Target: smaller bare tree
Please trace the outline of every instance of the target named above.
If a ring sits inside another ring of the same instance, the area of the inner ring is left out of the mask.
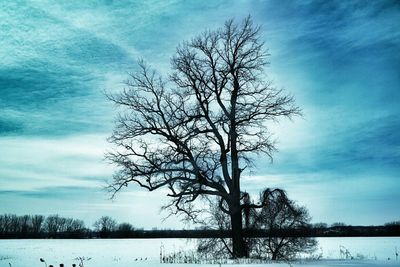
[[[31,221],[32,219],[32,232],[36,234],[40,233],[42,230],[43,224],[45,219],[43,215],[33,215]]]
[[[250,223],[251,228],[267,230],[270,233],[268,238],[258,238],[253,240],[253,252],[257,255],[275,260],[287,260],[291,259],[300,253],[311,253],[316,250],[317,242],[315,238],[300,236],[296,236],[296,231],[308,228],[311,218],[306,208],[302,206],[299,206],[292,201],[288,199],[284,191],[277,189],[273,190],[265,189],[260,196],[261,208],[250,213],[251,218]]]
[[[58,215],[51,215],[47,217],[44,223],[44,229],[51,237],[55,237],[59,232],[61,232],[63,227],[65,223],[65,218],[63,218]]]
[[[108,216],[103,216],[97,220],[94,224],[95,231],[99,232],[102,238],[103,237],[108,237],[111,232],[116,230],[117,222],[112,218]]]
[[[257,203],[252,202],[249,195],[245,191],[242,195],[244,226],[249,232],[253,231],[264,230],[270,234],[266,237],[246,237],[246,245],[251,257],[260,258],[267,258],[273,260],[287,260],[291,259],[300,253],[310,253],[315,250],[317,243],[316,239],[296,235],[297,231],[309,226],[310,217],[306,208],[297,205],[287,197],[286,191],[279,189],[266,189],[261,193]],[[201,255],[210,257],[219,258],[230,257],[234,255],[231,249],[231,239],[222,237],[220,238],[200,239],[198,242],[198,251]],[[206,225],[222,231],[230,229],[230,222],[229,218],[218,206],[219,202],[210,202],[210,216],[206,220]]]

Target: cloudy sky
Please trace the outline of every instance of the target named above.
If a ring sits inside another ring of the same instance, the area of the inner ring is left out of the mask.
[[[103,92],[121,90],[128,71],[134,71],[137,59],[141,57],[165,74],[168,70],[170,59],[179,43],[205,30],[218,28],[228,19],[233,18],[239,21],[251,14],[256,24],[262,25],[262,36],[271,55],[266,71],[275,84],[293,94],[305,117],[270,126],[279,142],[273,165],[265,158],[257,158],[257,167],[243,178],[243,188],[251,192],[267,187],[281,187],[287,190],[291,198],[308,207],[314,222],[341,222],[364,225],[379,224],[400,219],[400,70],[400,6],[398,1],[327,1],[264,1],[260,0],[216,1],[112,1],[73,1],[0,1],[0,213],[33,214],[56,214],[83,219],[90,225],[100,216],[109,215],[121,222],[128,221],[138,227],[179,227],[176,217],[162,221],[167,214],[160,211],[160,206],[166,202],[165,192],[148,193],[132,185],[113,201],[103,188],[112,175],[113,167],[104,161],[104,153],[111,148],[106,139],[112,131],[116,110],[105,98]]]

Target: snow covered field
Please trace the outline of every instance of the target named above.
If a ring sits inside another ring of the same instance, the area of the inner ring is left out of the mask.
[[[168,253],[191,250],[195,246],[194,241],[187,241],[183,239],[110,239],[66,240],[0,240],[0,267],[13,267],[25,267],[46,266],[38,259],[43,258],[49,264],[56,266],[62,263],[67,267],[80,262],[78,258],[84,259],[84,267],[104,267],[119,266],[123,267],[136,266],[199,266],[195,264],[186,265],[178,264],[160,264],[160,251],[161,247]],[[400,237],[384,238],[369,238],[319,238],[319,248],[315,254],[322,255],[322,260],[312,261],[301,260],[292,266],[312,266],[316,267],[339,266],[400,266],[400,259],[396,261],[395,251],[400,249]],[[257,264],[257,266],[289,266],[283,263],[275,264]],[[344,259],[346,250],[354,259]],[[245,264],[228,264],[233,267],[243,266]],[[201,266],[218,266],[218,264],[205,264]]]

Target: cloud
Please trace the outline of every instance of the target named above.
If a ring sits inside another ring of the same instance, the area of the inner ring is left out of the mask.
[[[383,174],[387,172],[395,172],[399,170],[398,163],[400,159],[400,139],[396,134],[400,129],[400,121],[397,116],[391,116],[367,119],[358,123],[338,125],[334,127],[325,129],[321,129],[321,124],[313,126],[308,125],[309,138],[305,137],[305,142],[298,141],[298,144],[289,147],[285,147],[276,155],[276,159],[272,167],[265,163],[260,163],[261,168],[265,170],[271,169],[277,172],[302,173],[321,171],[334,171],[338,173],[346,173],[353,172],[357,173],[368,172],[379,172]]]
[[[296,50],[287,51],[288,54],[304,51],[306,49],[312,48],[318,53],[324,53],[325,57],[330,56],[335,61],[344,59],[336,57],[337,53],[342,54],[343,52],[352,53],[379,45],[389,43],[398,45],[400,35],[396,30],[396,25],[393,21],[400,17],[399,12],[400,7],[396,1],[385,1],[375,2],[367,5],[362,1],[345,2],[341,1],[282,1],[278,4],[271,2],[261,6],[256,14],[260,16],[263,14],[266,19],[263,20],[277,22],[271,25],[272,30],[278,25],[276,32],[281,31],[285,31],[285,39],[290,41],[291,47]],[[308,54],[303,52],[298,55],[300,56]]]
[[[53,200],[51,199],[63,199],[64,201],[68,201],[73,198],[76,198],[77,195],[86,194],[90,194],[101,191],[95,187],[90,187],[68,186],[54,186],[52,187],[46,187],[35,190],[0,190],[0,194],[4,195],[19,196],[32,198]]]
[[[119,72],[133,62],[125,50],[113,42],[83,28],[76,28],[62,20],[63,16],[55,16],[51,14],[44,8],[38,8],[33,2],[27,5],[18,5],[14,3],[7,3],[0,13],[5,24],[4,33],[7,37],[0,40],[0,45],[4,48],[0,52],[2,63],[0,70],[0,104],[2,108],[2,116],[11,118],[16,124],[22,125],[20,134],[31,135],[66,135],[84,131],[88,132],[98,131],[112,120],[103,115],[110,111],[110,106],[102,93],[105,88],[103,84],[105,78],[111,73]],[[94,111],[93,106],[98,107]]]
[[[1,94],[3,103],[9,107],[17,108],[23,111],[42,108],[64,98],[67,98],[86,94],[82,87],[82,81],[70,80],[69,75],[77,75],[77,73],[57,65],[51,65],[45,62],[28,62],[20,67],[4,67],[0,69],[0,85],[2,89]],[[38,103],[44,104],[44,107],[38,106]]]
[[[22,125],[20,123],[13,121],[8,120],[6,119],[0,118],[0,136],[9,135],[14,135],[20,133],[22,129]]]
[[[0,158],[0,182],[2,190],[14,190],[33,191],[49,187],[66,187],[71,186],[103,188],[106,184],[106,180],[110,179],[114,168],[108,164],[103,160],[107,145],[106,138],[104,135],[79,135],[52,139],[46,138],[35,138],[17,137],[13,136],[0,138],[0,145],[3,157]]]
[[[329,108],[335,105],[353,112],[360,112],[367,106],[378,112],[382,107],[381,102],[387,103],[384,109],[393,109],[397,106],[393,98],[398,99],[399,93],[395,86],[400,83],[400,79],[395,70],[399,68],[400,59],[399,54],[394,52],[400,49],[400,35],[396,29],[396,22],[400,19],[399,4],[392,1],[382,1],[367,5],[360,1],[345,2],[341,1],[284,1],[277,4],[271,3],[260,5],[260,9],[256,11],[257,17],[264,25],[266,44],[270,48],[271,58],[271,65],[267,70],[277,82],[279,86],[283,86],[295,94],[296,98],[305,105],[313,105],[322,108]]]

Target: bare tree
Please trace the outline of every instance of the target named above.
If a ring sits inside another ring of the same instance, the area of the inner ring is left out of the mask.
[[[3,234],[8,233],[8,217],[5,213],[5,215],[0,215],[0,234]]]
[[[102,237],[108,237],[110,233],[116,230],[117,222],[112,218],[108,216],[103,216],[97,220],[94,224],[95,231],[99,232]]]
[[[33,215],[31,221],[32,219],[32,232],[36,234],[40,233],[42,229],[44,220],[44,216],[40,215]]]
[[[55,237],[56,235],[64,230],[63,228],[65,224],[66,219],[62,217],[61,217],[57,214],[55,215],[51,215],[47,217],[44,223],[44,230],[50,234],[50,236]]]
[[[260,256],[267,257],[273,260],[288,260],[300,253],[310,253],[316,250],[317,242],[315,238],[301,236],[297,236],[294,231],[306,229],[310,227],[309,223],[311,219],[306,208],[299,206],[292,201],[288,199],[284,191],[280,190],[273,190],[265,189],[260,196],[260,202],[262,206],[259,210],[254,209],[250,216],[250,227],[254,229],[265,229],[270,233],[268,238],[259,238],[253,239],[252,247],[255,254]]]
[[[245,226],[249,234],[262,234],[246,238],[246,243],[250,257],[277,260],[289,260],[301,253],[312,253],[316,248],[317,242],[314,238],[303,236],[305,230],[310,228],[310,217],[306,208],[296,205],[292,200],[288,199],[286,192],[281,189],[266,189],[262,191],[256,204],[248,197],[243,211]],[[219,238],[199,239],[197,249],[200,254],[204,257],[223,258],[229,257],[233,253],[230,248],[230,240],[226,238],[221,237]],[[224,230],[230,229],[230,223],[229,216],[221,211],[215,202],[210,202],[210,206],[208,210],[209,215],[206,220],[211,224],[213,229]]]
[[[19,216],[19,223],[20,233],[23,235],[27,235],[27,233],[31,231],[32,226],[31,221],[31,216],[27,215],[22,215],[24,216]]]
[[[118,234],[122,237],[129,237],[133,232],[135,230],[132,224],[128,223],[124,222],[126,223],[121,223],[116,226]]]
[[[14,214],[10,214],[9,216],[9,220],[10,232],[16,233],[20,232],[20,221],[18,216]]]
[[[179,46],[172,60],[173,73],[165,80],[142,62],[138,63],[141,70],[131,75],[123,92],[108,97],[122,108],[113,133],[109,139],[117,148],[106,157],[120,167],[110,184],[110,189],[114,194],[130,183],[135,183],[151,191],[161,188],[169,188],[171,200],[170,207],[173,214],[182,213],[195,221],[201,210],[195,208],[195,201],[204,197],[214,196],[220,198],[220,208],[231,217],[233,252],[236,258],[248,255],[242,229],[242,210],[240,180],[243,170],[251,165],[252,154],[263,153],[271,157],[275,149],[274,142],[271,138],[266,125],[267,121],[276,121],[281,117],[291,117],[300,113],[292,97],[275,88],[265,79],[264,67],[267,63],[267,53],[263,48],[264,43],[260,39],[260,28],[253,25],[249,16],[239,26],[231,20],[225,23],[224,27],[215,31],[207,31],[196,38]]]
[[[65,222],[61,231],[64,232],[71,234],[77,234],[83,232],[85,229],[85,224],[83,220],[70,218],[65,218]]]
[[[117,227],[118,231],[126,233],[128,233],[134,230],[134,226],[133,228],[132,224],[128,223],[119,223]]]

